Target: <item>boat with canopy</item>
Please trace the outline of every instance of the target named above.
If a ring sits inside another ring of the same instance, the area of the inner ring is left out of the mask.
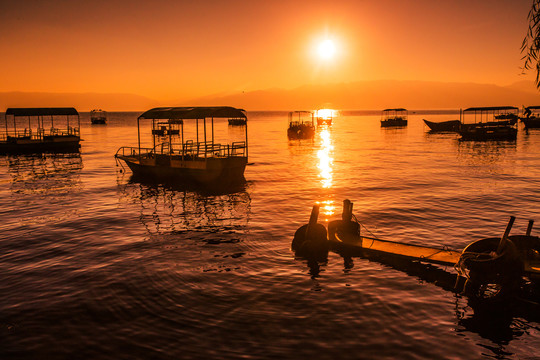
[[[245,110],[226,106],[217,107],[162,107],[150,109],[139,116],[137,120],[138,134],[138,147],[120,147],[114,158],[124,161],[131,170],[135,176],[168,181],[204,184],[229,184],[244,180],[244,172],[248,157],[248,147],[247,126],[240,127],[244,134],[240,134],[241,140],[235,141],[217,142],[225,139],[223,135],[214,132],[214,123],[221,119],[233,119],[246,118]],[[141,121],[146,119],[152,121],[151,127],[152,147],[141,147]]]
[[[91,125],[92,124],[101,124],[105,125],[107,122],[107,112],[101,109],[95,109],[90,112]]]
[[[408,110],[404,108],[396,108],[392,109],[383,109],[381,116],[381,127],[402,127],[408,125]]]
[[[310,139],[314,137],[315,131],[314,113],[311,111],[292,111],[294,112],[289,112],[288,117],[289,126],[287,131],[288,139]]]
[[[520,119],[525,126],[525,129],[538,128],[540,128],[540,106],[529,106],[525,108],[523,117],[520,117]]]
[[[516,140],[517,136],[517,116],[518,108],[511,106],[499,106],[495,107],[474,107],[463,110],[460,117],[461,123],[459,133],[461,136],[461,140],[474,140],[478,141],[493,140]]]
[[[8,108],[5,113],[5,124],[0,133],[0,153],[31,153],[54,152],[78,152],[80,147],[80,119],[79,114],[75,108],[71,107],[65,108]]]

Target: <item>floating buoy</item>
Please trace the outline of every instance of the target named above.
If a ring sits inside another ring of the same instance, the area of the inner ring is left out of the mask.
[[[303,257],[309,260],[324,261],[327,259],[328,255],[329,246],[326,229],[324,225],[317,223],[319,212],[319,205],[313,205],[309,223],[300,227],[295,233],[291,247],[297,256]]]

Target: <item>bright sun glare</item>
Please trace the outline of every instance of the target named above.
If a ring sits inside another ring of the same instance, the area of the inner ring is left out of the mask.
[[[336,48],[334,43],[331,39],[327,39],[325,40],[319,44],[318,49],[318,53],[320,57],[321,58],[326,60],[329,59],[333,58],[336,52]]]

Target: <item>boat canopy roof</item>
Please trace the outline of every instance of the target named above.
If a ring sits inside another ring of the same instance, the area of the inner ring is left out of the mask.
[[[226,106],[220,106],[216,107],[161,107],[150,109],[139,116],[139,119],[194,119],[217,118],[242,118],[246,119],[247,117],[244,110]]]
[[[79,115],[76,109],[72,107],[65,108],[8,108],[5,113],[5,115],[22,116],[41,116],[45,115],[49,116],[60,115]]]
[[[465,112],[480,111],[495,111],[514,110],[518,110],[518,108],[513,106],[499,106],[497,107],[474,107],[468,108],[464,110]]]
[[[536,110],[540,109],[540,106],[529,106],[524,109]]]
[[[407,109],[403,108],[390,108],[388,109],[384,109],[383,112],[398,111],[407,111]]]

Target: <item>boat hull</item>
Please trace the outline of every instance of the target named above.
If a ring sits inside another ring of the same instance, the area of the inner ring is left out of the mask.
[[[535,117],[532,117],[528,118],[521,118],[521,120],[527,129],[534,128],[540,128],[540,118]]]
[[[77,136],[45,136],[43,140],[23,138],[10,139],[7,141],[0,141],[0,154],[19,154],[40,153],[44,153],[48,152],[52,153],[73,152],[80,152],[80,138]]]
[[[458,132],[460,128],[461,123],[460,120],[454,120],[439,122],[433,122],[423,119],[424,123],[429,127],[431,132]]]
[[[289,127],[287,133],[289,139],[309,139],[314,137],[315,131],[314,127],[313,126],[303,125],[295,125]]]
[[[497,246],[501,238],[489,238],[480,240],[472,244],[467,248],[462,251],[458,251],[444,248],[436,248],[390,241],[361,236],[354,234],[341,233],[330,230],[329,224],[329,241],[333,250],[353,256],[356,255],[365,256],[373,258],[395,258],[410,261],[416,261],[427,263],[450,266],[457,264],[463,252],[475,250],[478,251],[477,246],[486,243],[489,245]],[[540,238],[531,236],[527,236],[518,235],[508,237],[515,245],[523,262],[523,272],[531,281],[540,282]]]
[[[317,118],[317,126],[328,126],[332,125],[332,119],[326,118]]]
[[[508,140],[512,141],[517,139],[517,129],[512,126],[483,126],[474,125],[462,127],[459,133],[461,136],[461,140],[483,141],[492,140]]]
[[[418,261],[435,264],[452,266],[458,262],[461,252],[447,249],[441,249],[416,245],[395,242],[360,236],[337,235],[334,240],[330,240],[333,249],[342,252],[353,254],[376,256],[393,257],[411,261]]]
[[[391,119],[381,120],[381,127],[403,127],[408,125],[408,121],[404,119],[400,119],[398,118],[396,119]]]
[[[139,159],[139,156],[126,156],[118,155],[117,157],[125,162],[132,172],[135,177],[144,178],[152,180],[161,180],[176,183],[218,184],[223,185],[238,183],[244,180],[244,171],[247,164],[247,157],[212,158],[187,160],[177,156],[158,155],[157,157]]]

